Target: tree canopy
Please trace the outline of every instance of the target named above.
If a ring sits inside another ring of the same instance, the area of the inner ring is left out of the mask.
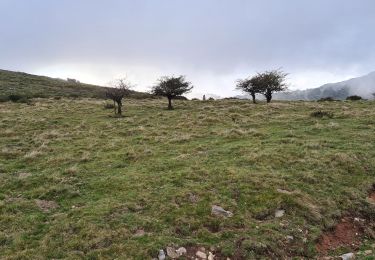
[[[190,82],[186,81],[185,76],[180,76],[176,77],[172,76],[166,76],[162,77],[159,79],[157,84],[152,88],[151,93],[158,96],[162,96],[167,97],[169,102],[168,105],[168,109],[173,109],[172,105],[171,100],[186,93],[190,92],[193,87]]]

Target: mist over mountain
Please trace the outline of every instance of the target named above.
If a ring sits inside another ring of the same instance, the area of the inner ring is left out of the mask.
[[[303,90],[299,90],[280,93],[276,93],[274,96],[275,99],[282,100],[317,100],[321,98],[330,97],[337,99],[344,99],[349,96],[353,95],[357,95],[363,98],[368,99],[372,99],[373,97],[372,93],[375,93],[375,71],[363,76],[336,83],[329,83],[316,88]]]

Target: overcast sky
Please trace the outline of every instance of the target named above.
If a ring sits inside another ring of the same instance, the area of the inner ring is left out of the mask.
[[[317,87],[325,83],[339,81],[369,73],[375,69],[375,0],[183,0],[0,0],[0,68],[63,78],[70,77],[89,83],[104,84],[116,78],[127,76],[139,90],[146,90],[162,75],[185,75],[195,86],[193,95],[212,93],[223,97],[239,94],[234,88],[234,81],[263,70],[281,68],[291,74],[288,78],[291,90]]]

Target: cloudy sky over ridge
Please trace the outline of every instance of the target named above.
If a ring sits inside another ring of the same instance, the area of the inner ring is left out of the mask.
[[[183,74],[195,85],[195,94],[212,93],[222,96],[240,94],[234,91],[234,81],[263,70],[282,67],[289,74],[290,89],[317,87],[325,83],[339,81],[366,74],[375,70],[375,0],[316,0],[312,1],[288,0],[131,0],[0,0],[0,68],[64,78],[73,77],[85,82],[101,84],[125,75],[136,84],[139,90],[145,90],[162,75]]]

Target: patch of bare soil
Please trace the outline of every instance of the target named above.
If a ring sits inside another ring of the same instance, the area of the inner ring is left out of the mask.
[[[340,247],[349,247],[353,249],[358,249],[361,243],[363,236],[363,229],[361,224],[359,221],[355,221],[353,217],[346,217],[341,220],[341,222],[336,225],[333,230],[327,232],[322,235],[317,246],[317,250],[320,254],[324,254],[331,250],[336,249]]]
[[[375,203],[375,190],[372,190],[372,193],[371,191],[368,198],[370,202]]]

